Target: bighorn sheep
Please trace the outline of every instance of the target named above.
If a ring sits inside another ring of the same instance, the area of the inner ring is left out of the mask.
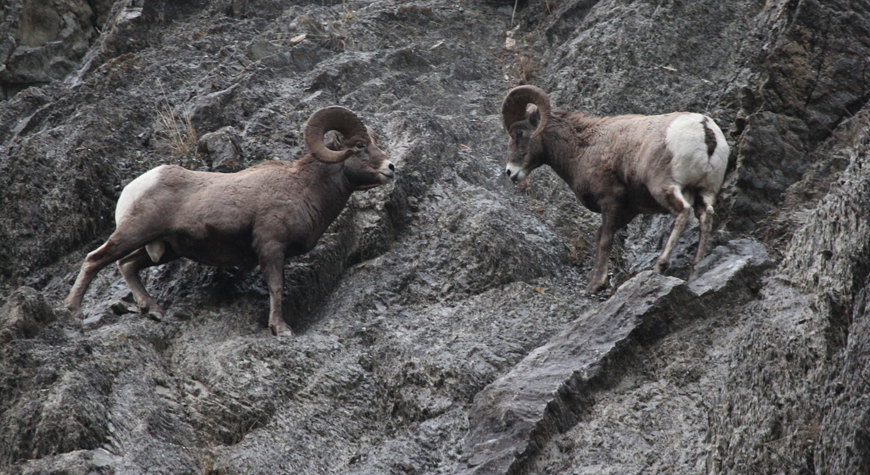
[[[503,101],[502,111],[503,123],[510,137],[506,174],[515,182],[522,181],[533,169],[548,164],[568,184],[586,208],[602,214],[602,224],[598,231],[596,256],[587,291],[595,292],[607,286],[607,266],[614,234],[639,214],[671,213],[675,218],[674,227],[654,267],[658,273],[667,268],[671,254],[694,209],[700,223],[700,239],[690,273],[704,255],[707,240],[710,236],[716,196],[723,182],[730,149],[722,132],[712,119],[700,114],[681,112],[655,116],[627,115],[608,117],[595,117],[551,109],[547,94],[535,86],[520,86],[510,91]]]
[[[283,265],[285,258],[309,252],[342,210],[353,191],[369,189],[386,183],[393,178],[395,167],[378,147],[372,133],[351,111],[341,107],[329,107],[316,111],[307,122],[303,135],[310,153],[294,162],[268,161],[233,174],[193,171],[176,166],[160,166],[141,175],[123,189],[116,208],[116,229],[104,244],[88,255],[65,303],[76,317],[81,317],[81,304],[88,286],[100,269],[116,261],[141,311],[160,319],[164,312],[145,289],[138,274],[142,269],[184,257],[209,265],[222,266],[259,264],[270,293],[269,327],[276,334],[293,334],[282,316]],[[332,129],[343,135],[325,144],[323,135]]]

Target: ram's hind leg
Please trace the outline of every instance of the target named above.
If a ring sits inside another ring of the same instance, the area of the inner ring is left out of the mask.
[[[154,262],[144,247],[140,248],[117,261],[120,272],[130,288],[136,302],[139,307],[141,313],[146,314],[159,321],[164,317],[164,311],[150,295],[145,288],[139,275],[140,271],[146,268],[166,263],[176,259],[179,257],[170,246],[165,246],[165,250],[159,258],[157,262]]]
[[[692,203],[687,200],[681,188],[675,185],[665,191],[664,197],[667,204],[667,208],[675,218],[674,225],[671,233],[663,251],[657,260],[655,267],[656,272],[661,273],[668,268],[671,255],[675,247],[691,216],[692,208]]]
[[[701,192],[698,197],[695,204],[695,211],[700,223],[700,233],[697,252],[692,264],[690,271],[689,277],[690,279],[694,271],[695,267],[704,257],[707,242],[711,234],[713,221],[714,212],[715,194],[707,192]]]
[[[145,244],[131,238],[116,230],[103,245],[87,255],[70,293],[65,301],[66,307],[72,312],[75,317],[82,318],[81,305],[87,289],[99,271],[108,265],[129,254]]]

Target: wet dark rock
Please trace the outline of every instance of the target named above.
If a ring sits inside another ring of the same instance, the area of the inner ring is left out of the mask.
[[[737,239],[712,249],[707,256],[696,266],[694,275],[689,284],[689,289],[704,300],[709,298],[722,297],[730,299],[732,304],[738,301],[736,293],[742,290],[748,290],[756,294],[761,288],[761,274],[774,265],[765,247],[762,243],[749,239]]]
[[[624,284],[605,302],[594,307],[544,345],[537,348],[509,372],[479,392],[471,409],[465,453],[467,468],[463,473],[516,473],[528,471],[539,454],[556,434],[564,432],[586,418],[598,394],[620,384],[621,380],[634,378],[644,348],[652,346],[664,337],[679,331],[694,320],[710,317],[705,308],[719,300],[737,303],[736,292],[758,290],[761,274],[771,264],[763,245],[743,239],[719,247],[698,266],[699,277],[688,285],[679,279],[662,276],[651,271],[644,271]]]
[[[71,0],[55,2],[30,1],[8,3],[4,8],[4,18],[0,26],[0,36],[4,37],[0,45],[0,94],[7,98],[28,87],[42,85],[64,78],[76,69],[81,58],[87,53],[98,34],[98,29],[106,19],[113,3],[105,0],[94,2]]]

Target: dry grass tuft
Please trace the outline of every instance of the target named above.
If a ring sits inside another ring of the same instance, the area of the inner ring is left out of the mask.
[[[158,134],[170,154],[170,163],[177,164],[187,167],[200,165],[197,160],[198,156],[197,150],[198,138],[197,133],[191,119],[191,115],[188,110],[180,116],[173,111],[161,83],[157,83],[163,95],[163,104],[156,108],[157,119],[161,129]]]
[[[177,161],[194,156],[196,152],[197,142],[198,140],[195,128],[192,123],[189,111],[184,113],[182,117],[177,116],[169,107],[157,111],[158,121],[162,127],[162,134],[171,153],[172,160]]]
[[[527,56],[522,56],[518,62],[518,78],[520,84],[530,84],[534,83],[536,67],[534,60]]]

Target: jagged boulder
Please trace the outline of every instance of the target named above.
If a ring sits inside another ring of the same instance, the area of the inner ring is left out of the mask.
[[[199,138],[197,146],[198,151],[206,155],[210,170],[221,172],[232,172],[247,168],[242,149],[242,138],[234,128],[228,126],[213,132],[206,134]]]
[[[0,44],[0,94],[8,98],[26,87],[42,85],[62,79],[78,68],[79,63],[99,35],[99,30],[107,18],[113,2],[108,0],[102,0],[94,2],[74,0],[48,2],[36,0],[27,0],[20,2],[8,2],[4,7],[4,19],[0,26],[0,34],[3,38]]]
[[[11,294],[6,302],[0,309],[0,339],[7,341],[13,338],[31,338],[37,334],[46,326],[54,321],[57,317],[54,311],[43,294],[30,287],[21,287]]]

